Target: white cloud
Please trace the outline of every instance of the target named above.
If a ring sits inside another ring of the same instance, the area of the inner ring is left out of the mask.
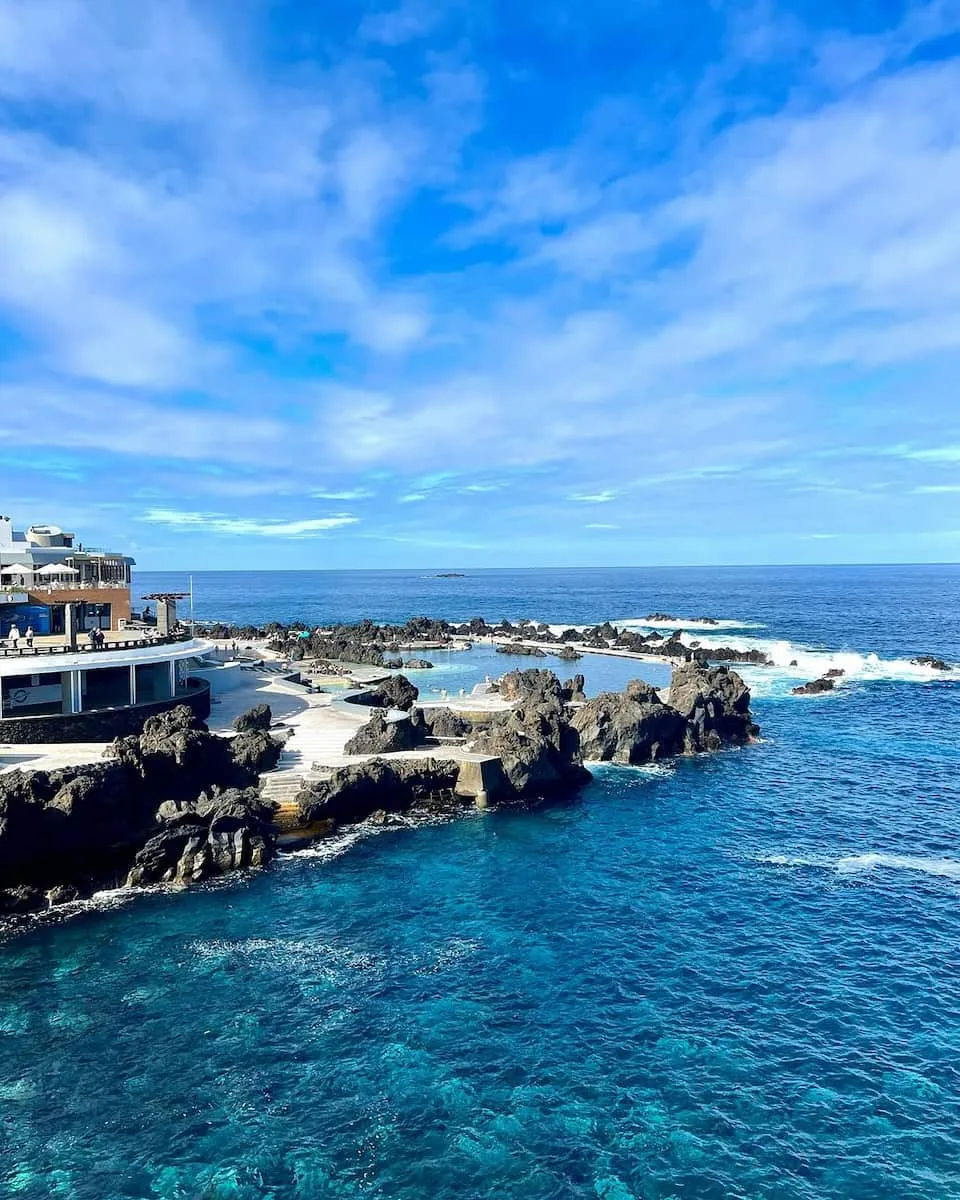
[[[437,26],[441,15],[438,9],[423,3],[416,3],[408,1],[397,7],[370,14],[363,19],[360,28],[360,37],[392,47],[424,37]]]
[[[302,538],[324,533],[357,523],[359,519],[349,514],[338,514],[328,517],[283,521],[271,519],[239,518],[217,513],[195,512],[166,509],[149,509],[141,519],[146,522],[163,525],[176,529],[209,533],[219,535],[283,538]]]
[[[312,490],[310,494],[312,498],[325,500],[350,501],[371,498],[374,494],[371,490],[363,488],[357,488],[340,491],[322,490]]]
[[[617,530],[621,528],[619,525],[610,523],[598,523],[588,523],[584,526],[586,529],[597,530]]]
[[[802,481],[804,498],[770,484],[828,445],[842,463],[862,442],[904,444],[885,484],[892,495],[946,493],[953,485],[918,485],[922,464],[958,462],[951,381],[913,406],[910,429],[903,429],[904,392],[873,403],[839,385],[879,367],[937,363],[948,379],[960,348],[960,63],[908,58],[918,39],[959,25],[943,4],[871,38],[812,37],[793,20],[775,28],[739,21],[724,61],[702,79],[679,121],[632,101],[600,97],[577,138],[516,158],[493,121],[465,155],[483,100],[483,80],[458,45],[407,45],[456,18],[436,5],[406,4],[356,20],[331,69],[260,59],[246,28],[218,24],[219,7],[179,0],[0,1],[0,321],[13,333],[0,387],[0,432],[10,448],[70,448],[91,464],[101,455],[126,456],[176,512],[230,522],[205,507],[271,493],[344,503],[367,498],[371,467],[389,468],[391,491],[415,506],[396,515],[415,526],[426,472],[457,471],[445,495],[478,522],[525,503],[524,471],[544,470],[552,496],[600,506],[643,486],[671,485],[671,501],[731,494],[749,472],[777,506],[866,493],[863,481]],[[774,61],[791,59],[783,106],[751,108],[739,67]],[[226,468],[216,479],[171,465],[166,460]],[[499,491],[502,502],[471,506],[456,497]],[[799,514],[814,529],[831,514]],[[13,120],[42,112],[28,132]]]
[[[912,459],[931,462],[960,462],[960,444],[953,444],[907,452],[905,456]]]

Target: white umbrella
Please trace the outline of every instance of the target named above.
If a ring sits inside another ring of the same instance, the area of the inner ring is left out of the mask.
[[[21,564],[14,564],[6,567],[0,568],[0,574],[21,575],[28,575],[34,573],[34,569],[31,565]]]
[[[55,564],[51,563],[38,569],[37,574],[46,576],[59,575],[76,575],[80,573],[77,569],[65,564]]]

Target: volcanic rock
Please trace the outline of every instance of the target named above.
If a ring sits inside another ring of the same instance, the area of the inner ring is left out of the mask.
[[[560,682],[548,672],[544,674],[551,675],[556,693],[525,693],[510,713],[479,736],[471,745],[472,751],[500,757],[506,783],[515,798],[528,798],[579,785],[591,778],[583,766],[576,733],[565,720],[559,693]],[[517,675],[535,674],[524,672]]]
[[[435,738],[445,738],[464,737],[472,731],[471,723],[460,716],[447,707],[437,707],[419,710],[429,735]]]
[[[300,823],[306,826],[322,821],[332,821],[338,824],[352,824],[364,820],[379,810],[388,813],[404,812],[420,803],[453,802],[453,790],[459,770],[458,763],[434,759],[400,760],[388,763],[376,758],[367,763],[337,769],[328,778],[307,783],[297,796]]]
[[[684,741],[687,753],[718,749],[725,744],[744,744],[756,736],[759,731],[750,714],[750,692],[740,676],[725,666],[708,667],[696,662],[674,669],[667,701],[688,721]]]
[[[583,656],[570,645],[565,645],[562,649],[556,652],[556,656],[562,660],[567,661],[577,661]]]
[[[568,680],[562,685],[562,698],[565,703],[581,703],[586,702],[585,687],[585,679],[584,675],[578,673]]]
[[[792,689],[792,694],[797,695],[815,695],[833,691],[835,687],[834,677],[825,676]]]
[[[687,722],[676,709],[662,703],[654,689],[640,681],[633,681],[623,693],[603,693],[585,703],[572,717],[571,724],[579,735],[581,753],[586,760],[609,761],[627,764],[641,764],[679,753],[684,749]]]
[[[421,739],[418,730],[409,716],[396,720],[387,720],[385,713],[380,710],[374,710],[368,722],[360,728],[344,747],[344,752],[349,755],[372,755],[410,750],[415,748]]]
[[[554,672],[544,669],[531,668],[524,670],[515,670],[507,673],[499,680],[499,689],[502,698],[509,702],[524,698],[548,697],[561,698],[561,684]]]
[[[269,730],[272,722],[272,710],[268,704],[260,703],[238,716],[233,723],[234,730],[241,733]]]
[[[398,674],[386,679],[373,690],[367,698],[367,703],[372,707],[394,708],[406,711],[412,708],[419,696],[419,689],[402,674]]]

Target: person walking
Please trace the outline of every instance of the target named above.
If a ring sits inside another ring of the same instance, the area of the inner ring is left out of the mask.
[[[24,636],[27,647],[32,649],[34,640],[34,633],[32,626],[28,625],[25,631]]]
[[[17,650],[20,636],[20,632],[16,622],[11,624],[8,634],[8,639],[12,649]]]

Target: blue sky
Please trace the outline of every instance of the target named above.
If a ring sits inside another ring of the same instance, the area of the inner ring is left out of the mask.
[[[549,565],[950,560],[960,556],[960,4],[676,2],[405,0],[397,8],[329,0],[0,0],[0,508],[21,523],[53,521],[135,555],[143,568]]]

